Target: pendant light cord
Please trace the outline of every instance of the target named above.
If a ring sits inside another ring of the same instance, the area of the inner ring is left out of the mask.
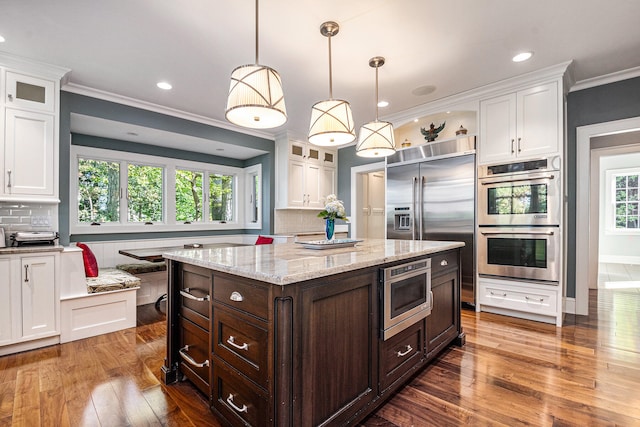
[[[256,0],[255,3],[255,59],[255,65],[259,64],[259,39],[258,35],[259,31],[258,25],[259,19],[259,0]]]
[[[331,44],[331,40],[332,36],[330,34],[328,37],[329,57],[329,84],[330,94],[329,98],[333,100],[332,89],[332,59]]]
[[[375,90],[376,104],[376,123],[378,120],[378,78],[378,66],[375,67],[376,79],[376,86]]]

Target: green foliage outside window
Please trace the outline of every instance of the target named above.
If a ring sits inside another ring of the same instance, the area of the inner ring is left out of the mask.
[[[163,192],[163,168],[159,167],[140,165],[128,164],[128,222],[161,222],[163,218],[163,202],[162,198]]]
[[[639,195],[639,187],[640,175],[636,174],[629,174],[625,175],[619,175],[615,177],[615,225],[616,229],[640,229],[639,213],[639,206],[640,202]]]
[[[176,220],[183,222],[194,222],[202,220],[202,216],[203,176],[203,172],[184,170],[176,170],[175,184],[176,206]]]
[[[120,194],[119,163],[115,162],[84,159],[78,159],[78,218],[80,223],[100,223],[115,222],[119,221],[119,202]]]
[[[210,204],[210,220],[215,221],[223,221],[225,222],[233,220],[233,187],[234,177],[230,175],[225,175],[213,174],[209,176]]]

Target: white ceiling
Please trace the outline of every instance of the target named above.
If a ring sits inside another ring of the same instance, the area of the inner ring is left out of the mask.
[[[375,73],[367,63],[372,56],[385,56],[386,64],[379,70],[380,98],[390,101],[389,107],[379,110],[382,118],[443,97],[574,59],[574,78],[579,81],[640,66],[640,0],[263,0],[260,4],[260,63],[275,68],[282,76],[289,119],[284,126],[267,132],[268,137],[288,129],[297,138],[306,138],[312,104],[328,97],[328,45],[318,29],[323,21],[334,20],[340,24],[340,33],[332,39],[334,97],[350,100],[357,127],[375,118]],[[0,44],[0,50],[71,69],[69,83],[155,104],[223,123],[225,106],[231,71],[237,66],[254,63],[254,0],[56,0],[0,0],[0,33],[7,41]],[[535,51],[533,58],[525,63],[514,64],[510,58],[522,49]],[[435,86],[435,91],[424,96],[411,93],[422,86]],[[173,90],[164,92],[155,86],[160,79],[171,82]]]

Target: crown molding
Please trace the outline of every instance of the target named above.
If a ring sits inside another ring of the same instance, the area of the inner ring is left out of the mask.
[[[46,77],[60,81],[64,84],[71,70],[67,68],[49,64],[5,52],[0,52],[0,64],[5,67],[15,69],[18,71],[32,73],[42,77]]]
[[[395,114],[384,116],[383,120],[390,121],[395,126],[400,126],[413,120],[417,117],[422,117],[430,114],[439,113],[450,110],[469,109],[477,110],[479,101],[484,98],[498,96],[512,92],[524,86],[532,85],[563,77],[565,84],[570,84],[565,75],[572,75],[571,66],[574,61],[568,61],[559,64],[521,75],[506,79],[443,98],[431,101]]]
[[[154,112],[195,122],[244,134],[271,140],[275,139],[274,135],[264,132],[243,128],[224,122],[203,116],[136,99],[117,94],[73,83],[68,83],[61,87],[65,91],[128,106]]]
[[[590,88],[633,78],[640,76],[640,67],[636,67],[629,69],[620,71],[592,78],[579,81],[571,87],[570,92],[573,92]]]

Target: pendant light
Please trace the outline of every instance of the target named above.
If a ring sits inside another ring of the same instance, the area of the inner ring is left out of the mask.
[[[312,108],[311,118],[308,139],[312,144],[320,146],[336,146],[345,144],[351,142],[355,139],[355,127],[352,116],[350,104],[346,101],[337,99],[333,99],[332,86],[331,37],[335,36],[339,30],[339,25],[335,22],[329,21],[322,24],[320,28],[321,34],[328,38],[329,54],[329,99],[315,103]]]
[[[383,57],[375,57],[370,59],[369,65],[376,69],[376,117],[375,121],[367,123],[361,127],[360,131],[358,144],[356,146],[356,155],[363,157],[383,157],[388,156],[396,152],[393,127],[391,123],[378,120],[378,68],[385,64],[385,60]]]
[[[225,116],[228,121],[242,127],[258,129],[266,129],[281,126],[287,121],[287,117],[281,78],[277,71],[267,66],[259,65],[258,20],[258,0],[255,1],[255,64],[239,66],[232,72]]]

